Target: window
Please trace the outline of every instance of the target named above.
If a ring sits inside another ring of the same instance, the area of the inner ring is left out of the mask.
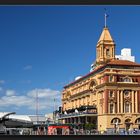
[[[109,49],[106,49],[106,56],[110,56],[109,51]]]
[[[113,75],[109,76],[109,81],[112,82],[113,80],[113,76],[111,76]]]
[[[120,123],[121,123],[121,120],[119,118],[115,118],[111,120],[111,124]]]
[[[97,84],[98,83],[94,80],[90,83],[90,87],[89,87],[92,91],[94,89]]]
[[[140,118],[136,119],[135,123],[138,124],[140,124]]]
[[[125,104],[125,113],[130,113],[130,104],[131,103],[127,102]]]
[[[112,104],[110,104],[110,113],[114,113],[114,105]]]
[[[109,93],[110,97],[113,97],[113,91],[110,91],[110,95]]]

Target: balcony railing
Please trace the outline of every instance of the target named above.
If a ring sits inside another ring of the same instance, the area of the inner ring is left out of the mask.
[[[89,111],[85,112],[81,112],[75,113],[77,112],[66,114],[60,114],[58,118],[72,117],[76,117],[86,115],[93,114],[97,114],[97,112],[92,112]]]

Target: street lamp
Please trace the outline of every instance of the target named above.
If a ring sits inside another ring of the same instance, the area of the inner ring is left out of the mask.
[[[117,121],[115,124],[115,128],[116,130],[115,129],[116,133],[120,131],[119,130],[118,120]]]
[[[86,124],[87,122],[87,105],[86,107]]]

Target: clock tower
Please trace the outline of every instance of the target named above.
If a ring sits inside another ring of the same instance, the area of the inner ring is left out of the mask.
[[[111,36],[108,28],[106,27],[104,27],[100,37],[97,43],[96,50],[96,59],[95,66],[102,65],[110,61],[111,60],[115,59],[115,45],[114,41]]]

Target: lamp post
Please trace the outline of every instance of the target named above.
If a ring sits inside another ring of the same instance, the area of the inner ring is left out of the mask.
[[[119,133],[119,130],[118,119],[117,122],[115,124],[115,128],[116,130],[115,129],[116,133]]]
[[[86,124],[87,122],[87,105],[86,107]]]

